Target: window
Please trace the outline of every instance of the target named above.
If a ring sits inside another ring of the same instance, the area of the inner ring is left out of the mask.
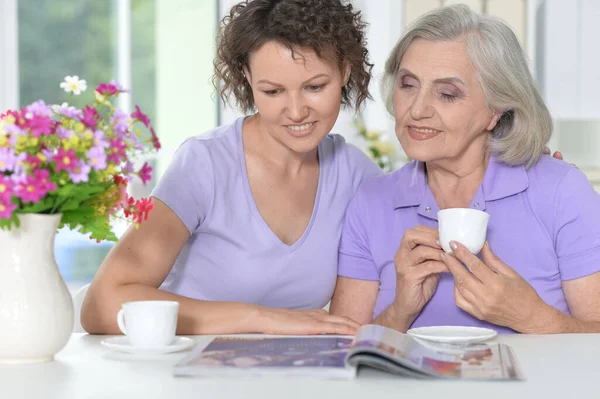
[[[173,153],[184,138],[215,127],[217,123],[217,109],[210,80],[214,50],[214,32],[217,16],[217,1],[157,0],[79,0],[3,0],[0,4],[0,12],[4,25],[0,32],[0,49],[5,57],[0,58],[0,84],[0,104],[2,110],[22,106],[41,98],[50,103],[61,103],[68,99],[58,86],[66,75],[76,75],[88,81],[88,96],[98,83],[115,79],[133,91],[131,96],[119,105],[126,110],[132,110],[134,104],[139,105],[152,119],[164,147],[157,156],[147,160],[155,170],[153,180],[145,188],[141,183],[133,183],[131,189],[133,196],[147,196],[168,164]],[[60,271],[72,290],[90,281],[113,244],[106,241],[99,244],[76,232],[62,230],[56,237],[55,254]],[[127,226],[115,222],[116,233],[121,234]],[[75,97],[73,104],[80,105],[82,100]]]

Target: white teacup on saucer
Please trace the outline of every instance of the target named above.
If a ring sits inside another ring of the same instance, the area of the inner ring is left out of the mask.
[[[119,337],[114,337],[101,341],[102,345],[108,348],[124,352],[136,354],[151,355],[165,354],[169,353],[178,352],[189,348],[193,346],[195,342],[193,339],[185,337],[176,337],[174,341],[170,344],[162,347],[145,348],[132,346],[127,337],[123,336],[117,336]]]
[[[117,319],[118,327],[126,337],[125,341],[129,342],[130,346],[140,348],[163,348],[169,346],[175,341],[179,303],[174,301],[163,301],[152,300],[148,301],[135,301],[122,304],[122,309],[118,312]]]

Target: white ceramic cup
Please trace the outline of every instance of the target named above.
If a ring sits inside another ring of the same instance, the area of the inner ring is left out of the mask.
[[[132,346],[143,348],[158,348],[170,345],[175,340],[176,332],[179,303],[174,301],[135,301],[122,304],[122,309],[118,312],[117,321],[119,328],[128,338]]]
[[[447,254],[453,252],[450,246],[450,241],[455,241],[461,243],[474,254],[478,254],[481,250],[486,239],[487,228],[489,217],[488,213],[478,210],[467,208],[447,208],[439,211],[437,215],[439,224],[439,239],[442,247]]]

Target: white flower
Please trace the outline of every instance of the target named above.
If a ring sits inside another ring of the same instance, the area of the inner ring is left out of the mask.
[[[87,89],[87,85],[85,80],[80,80],[78,76],[66,76],[65,81],[60,84],[60,87],[66,91],[64,92],[71,93],[78,95],[83,92]]]

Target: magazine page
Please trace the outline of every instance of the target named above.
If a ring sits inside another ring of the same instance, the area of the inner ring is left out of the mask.
[[[200,348],[193,351],[175,366],[175,376],[211,376],[259,377],[272,375],[309,376],[313,378],[336,379],[350,379],[356,377],[356,369],[347,365],[344,360],[354,339],[334,336],[314,336],[310,337],[280,337],[276,338],[260,337],[245,338],[241,337],[217,337],[205,348]]]
[[[435,343],[417,339],[397,331],[377,325],[367,325],[359,328],[355,341],[350,350],[347,361],[353,365],[366,365],[383,369],[387,371],[412,376],[419,375],[433,377],[467,379],[514,380],[523,379],[517,367],[510,347],[497,343],[481,343],[462,345]]]

